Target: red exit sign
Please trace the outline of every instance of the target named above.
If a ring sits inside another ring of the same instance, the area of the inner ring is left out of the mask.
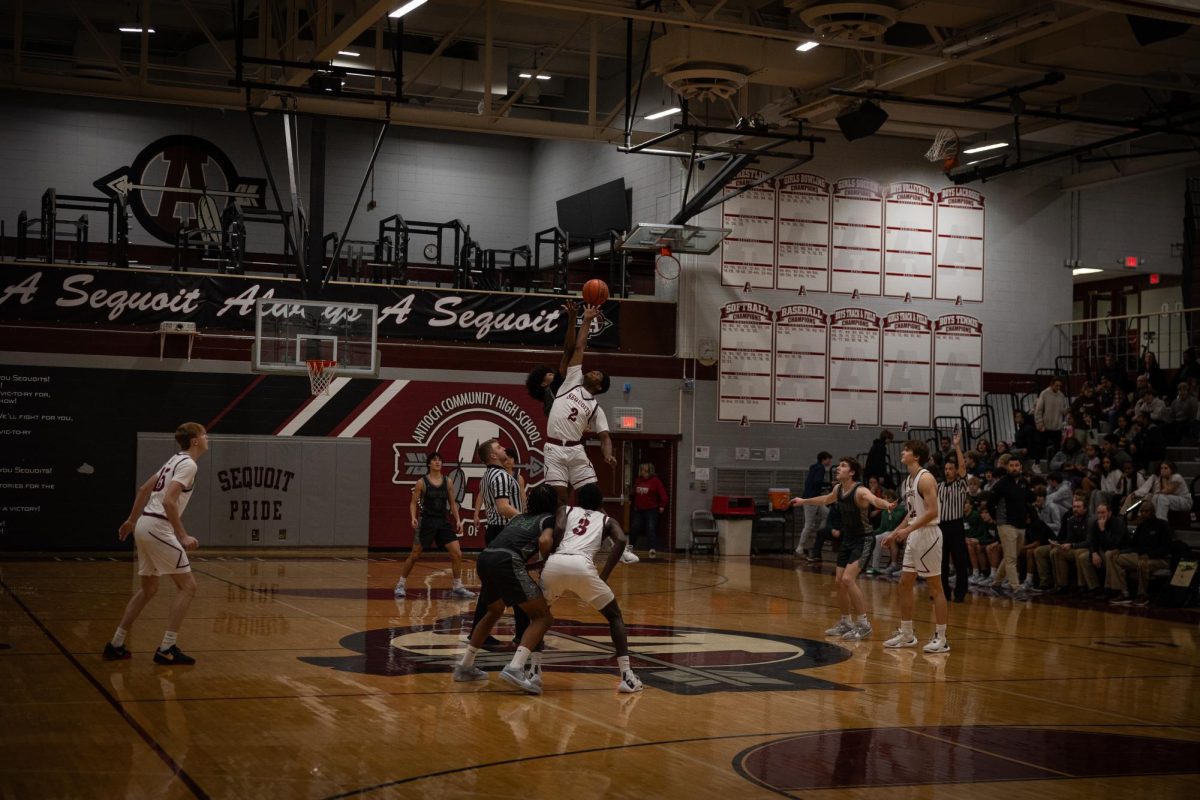
[[[1140,259],[1135,256],[1126,256],[1123,260],[1124,267],[1129,268],[1137,268],[1140,264]]]

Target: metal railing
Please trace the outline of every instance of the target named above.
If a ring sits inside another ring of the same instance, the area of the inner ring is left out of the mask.
[[[1145,352],[1155,353],[1160,368],[1171,371],[1180,365],[1184,351],[1195,346],[1200,338],[1200,308],[1178,308],[1156,312],[1058,322],[1053,327],[1050,344],[1054,363],[1072,378],[1090,380],[1100,373],[1105,355],[1112,355],[1120,366],[1134,374],[1140,373]]]

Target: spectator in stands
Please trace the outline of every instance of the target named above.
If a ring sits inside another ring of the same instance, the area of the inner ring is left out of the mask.
[[[1049,511],[1047,502],[1048,494],[1046,486],[1038,485],[1032,489],[1033,502],[1028,514],[1029,521],[1025,530],[1024,542],[1020,556],[1020,563],[1024,566],[1026,575],[1021,587],[1025,592],[1039,591],[1041,583],[1047,583],[1052,578],[1048,570],[1045,574],[1039,572],[1036,557],[1036,551],[1047,544],[1057,536],[1057,528],[1050,524],[1051,520],[1057,520],[1058,515]]]
[[[1070,512],[1072,503],[1073,489],[1070,483],[1066,481],[1061,473],[1053,472],[1047,475],[1046,502],[1042,515],[1052,531],[1057,531],[1060,527],[1062,518]]]
[[[1103,365],[1100,372],[1101,377],[1109,380],[1116,389],[1127,391],[1130,386],[1130,381],[1128,372],[1118,361],[1116,357],[1112,354],[1105,354],[1103,360]]]
[[[954,450],[951,444],[951,440],[949,436],[943,435],[940,438],[940,444],[937,451],[931,451],[931,458],[935,455],[939,457],[936,465],[939,466],[945,463],[946,458],[954,455]],[[936,475],[941,473],[934,473]]]
[[[1198,362],[1195,347],[1189,347],[1183,352],[1180,366],[1171,382],[1170,387],[1173,391],[1178,391],[1178,387],[1182,385],[1188,385],[1190,381],[1200,381],[1200,362]]]
[[[984,475],[985,469],[980,463],[976,452],[972,451],[964,455],[964,472],[968,475],[978,477]]]
[[[1158,362],[1156,355],[1148,349],[1143,356],[1141,372],[1139,377],[1144,377],[1154,391],[1156,395],[1162,395],[1166,393],[1167,385],[1165,374]]]
[[[1128,531],[1124,521],[1119,515],[1113,514],[1109,505],[1103,501],[1097,505],[1096,518],[1089,527],[1086,549],[1073,550],[1082,593],[1101,596],[1104,592],[1097,571],[1104,568],[1107,553],[1123,546],[1128,538]]]
[[[1130,442],[1130,452],[1132,459],[1140,468],[1145,469],[1149,467],[1151,463],[1159,461],[1165,457],[1165,440],[1161,427],[1144,414],[1135,415]]]
[[[1092,384],[1085,382],[1082,386],[1079,394],[1071,405],[1071,410],[1075,413],[1077,420],[1081,419],[1085,415],[1089,415],[1094,418],[1099,416],[1101,409],[1095,389]]]
[[[1123,435],[1127,432],[1129,425],[1129,419],[1128,414],[1129,410],[1128,399],[1124,392],[1117,389],[1114,395],[1114,405],[1104,411],[1109,424],[1109,432],[1118,436]]]
[[[1052,570],[1055,592],[1066,592],[1070,587],[1070,566],[1076,562],[1077,551],[1086,549],[1089,527],[1089,520],[1087,512],[1087,499],[1081,494],[1075,494],[1072,503],[1072,513],[1063,520],[1055,537],[1046,545],[1035,551],[1035,558],[1039,566],[1039,576],[1051,574],[1048,565]],[[1047,588],[1044,583],[1039,588]]]
[[[807,474],[802,497],[809,498],[823,496],[832,491],[832,454],[822,450],[817,456],[815,463],[811,465]],[[827,506],[811,505],[805,511],[805,524],[800,538],[800,542],[795,551],[796,555],[806,557],[810,561],[820,561],[820,550],[811,550],[812,544],[821,528],[825,525],[829,510]],[[810,557],[816,555],[815,559]]]
[[[991,491],[996,510],[995,518],[1003,554],[1003,562],[990,587],[994,591],[1001,591],[1006,577],[1014,594],[1022,594],[1018,569],[1018,559],[1022,550],[1028,510],[1031,500],[1028,484],[1024,477],[1020,460],[1011,457],[1004,466],[1005,471]]]
[[[1040,440],[1040,436],[1032,419],[1021,410],[1015,410],[1013,414],[1014,420],[1014,434],[1013,443],[1010,452],[1015,456],[1021,458],[1035,458],[1037,453]]]
[[[898,501],[897,493],[891,489],[885,489],[883,496],[889,503],[896,502],[896,507],[890,510],[883,510],[876,528],[875,547],[871,562],[865,573],[872,575],[878,574],[882,567],[882,560],[885,553],[890,557],[889,567],[895,567],[897,575],[901,566],[900,551],[900,546],[894,541],[889,542],[885,547],[882,542],[900,524],[907,515],[907,511],[903,503]]]
[[[1101,456],[1109,456],[1115,466],[1119,469],[1121,465],[1132,460],[1130,455],[1119,447],[1120,437],[1115,433],[1110,433],[1101,441]]]
[[[1200,407],[1200,401],[1190,393],[1190,387],[1187,382],[1177,384],[1176,393],[1168,409],[1168,422],[1166,428],[1167,440],[1173,442],[1178,442],[1191,435],[1192,423],[1196,420]]]
[[[1075,415],[1073,411],[1069,411],[1065,414],[1061,434],[1061,441],[1055,444],[1060,447],[1062,443],[1069,439],[1074,438],[1077,425]]]
[[[1107,554],[1107,586],[1114,595],[1113,604],[1143,606],[1149,605],[1149,586],[1151,577],[1158,570],[1166,568],[1170,563],[1170,552],[1174,535],[1167,522],[1157,517],[1149,504],[1144,504],[1139,510],[1137,518],[1138,523],[1130,541],[1124,546]],[[1136,570],[1138,579],[1136,597],[1131,596],[1128,586],[1127,570]]]
[[[868,452],[864,468],[864,478],[869,481],[872,477],[879,478],[885,487],[892,487],[893,483],[888,467],[888,453],[887,449],[894,437],[891,431],[884,429],[873,442]]]
[[[1002,549],[998,539],[995,522],[986,501],[981,500],[977,511],[972,508],[964,518],[964,526],[968,535],[967,542],[969,555],[971,559],[974,575],[967,583],[984,587],[994,580],[1002,558]]]
[[[1078,440],[1072,437],[1064,440],[1061,448],[1052,458],[1049,465],[1050,471],[1061,473],[1071,484],[1073,488],[1079,485],[1087,471],[1087,456],[1083,451]]]
[[[1153,389],[1147,389],[1142,392],[1139,399],[1134,405],[1133,410],[1135,416],[1143,414],[1156,423],[1161,424],[1167,420],[1168,408],[1166,404]]]
[[[1078,424],[1075,432],[1075,436],[1085,448],[1089,446],[1098,446],[1102,435],[1095,418],[1090,415],[1085,413],[1078,418]]]
[[[982,479],[978,476],[972,475],[967,478],[967,492],[970,499],[977,504],[982,497],[983,489]],[[970,460],[968,456],[967,460]]]
[[[1142,499],[1146,505],[1151,506],[1159,519],[1167,521],[1170,511],[1191,511],[1193,500],[1185,479],[1177,473],[1175,463],[1164,459],[1159,466],[1157,474],[1146,479],[1126,500],[1126,505],[1136,499]]]
[[[977,440],[974,450],[978,464],[985,468],[995,466],[996,454],[993,450],[990,442],[985,438],[981,438]]]
[[[1099,490],[1110,500],[1119,501],[1133,491],[1134,486],[1129,486],[1123,474],[1111,456],[1106,454],[1101,457],[1099,471]]]
[[[1036,458],[1044,457],[1050,448],[1059,444],[1065,416],[1069,406],[1066,396],[1062,393],[1063,383],[1060,378],[1054,377],[1047,388],[1040,393],[1035,403],[1034,412],[1035,424],[1041,436],[1041,450],[1032,454]]]

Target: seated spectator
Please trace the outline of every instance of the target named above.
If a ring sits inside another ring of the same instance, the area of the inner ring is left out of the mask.
[[[1103,358],[1103,363],[1099,373],[1101,377],[1109,380],[1116,389],[1127,390],[1130,385],[1129,373],[1118,361],[1116,357],[1112,354],[1105,354]]]
[[[865,572],[870,575],[878,574],[882,568],[882,559],[885,554],[890,557],[889,568],[902,566],[900,560],[900,549],[896,542],[890,542],[887,547],[882,546],[883,541],[903,520],[908,513],[903,504],[898,501],[896,507],[890,511],[886,510],[882,511],[876,528],[875,543],[875,549],[870,563]],[[883,497],[890,502],[897,502],[897,494],[894,490],[888,489],[884,491]]]
[[[1159,365],[1156,355],[1152,352],[1148,350],[1144,353],[1140,378],[1145,378],[1156,395],[1160,396],[1166,393],[1167,387],[1165,373]]]
[[[1126,414],[1129,408],[1127,393],[1122,388],[1114,388],[1111,403],[1101,408],[1101,418],[1107,420],[1110,433],[1127,427],[1127,420],[1122,419]]]
[[[1098,416],[1101,410],[1098,397],[1092,384],[1085,382],[1080,389],[1079,395],[1075,399],[1071,405],[1071,410],[1075,412],[1078,419],[1085,415],[1089,415],[1094,417]]]
[[[1057,443],[1061,448],[1061,444],[1070,438],[1074,438],[1077,425],[1076,415],[1073,411],[1068,411],[1065,416],[1061,432],[1061,441]]]
[[[1021,458],[1039,456],[1038,452],[1040,440],[1038,431],[1032,420],[1022,410],[1016,410],[1013,415],[1014,419],[1014,437],[1010,452],[1015,456]]]
[[[1036,551],[1041,547],[1048,544],[1057,534],[1056,529],[1049,524],[1049,520],[1059,515],[1048,513],[1047,500],[1047,490],[1045,486],[1038,485],[1033,488],[1033,502],[1028,514],[1029,521],[1026,526],[1020,554],[1020,562],[1025,569],[1026,575],[1021,588],[1027,592],[1040,588],[1040,584],[1049,582],[1052,578],[1048,570],[1044,575],[1039,572],[1035,556]]]
[[[1178,442],[1191,435],[1192,424],[1200,411],[1200,401],[1190,393],[1190,386],[1186,383],[1180,383],[1177,388],[1175,396],[1172,400],[1167,413],[1169,420],[1166,426],[1166,435],[1168,440],[1172,442]]]
[[[1109,433],[1101,443],[1101,456],[1106,455],[1110,457],[1114,465],[1119,469],[1124,463],[1132,460],[1130,455],[1120,447],[1121,437],[1115,433]]]
[[[1136,486],[1130,486],[1126,478],[1114,461],[1113,457],[1106,454],[1101,457],[1098,471],[1099,477],[1099,490],[1111,501],[1116,502],[1121,500],[1131,493]]]
[[[1166,404],[1153,389],[1145,389],[1133,407],[1134,416],[1144,415],[1154,422],[1160,424],[1164,423],[1167,419],[1168,413],[1168,408]]]
[[[833,503],[829,507],[829,512],[822,527],[817,530],[811,554],[805,558],[807,563],[821,563],[823,559],[822,554],[824,544],[828,540],[833,542],[833,549],[835,553],[840,545],[841,527],[841,516],[838,503]]]
[[[977,503],[983,493],[983,483],[979,476],[972,475],[967,478],[967,488],[968,496]],[[969,460],[969,455],[966,460]]]
[[[985,468],[980,465],[976,452],[972,451],[964,455],[965,469],[966,475],[980,476],[984,474]]]
[[[981,502],[977,509],[974,503],[969,501],[967,513],[964,518],[964,527],[967,537],[968,550],[973,572],[968,582],[972,585],[986,585],[993,581],[1002,559],[1002,549],[1000,545],[996,526],[985,502]]]
[[[1148,478],[1126,499],[1126,506],[1135,499],[1142,499],[1146,505],[1151,506],[1159,519],[1166,521],[1171,510],[1190,511],[1194,502],[1185,479],[1176,472],[1175,463],[1164,459],[1159,466],[1158,474]]]
[[[1088,473],[1094,473],[1098,471],[1100,464],[1099,444],[1085,444],[1084,449],[1087,460],[1086,468]]]
[[[1154,510],[1150,505],[1144,504],[1139,508],[1137,518],[1138,522],[1131,539],[1126,545],[1108,553],[1107,574],[1107,585],[1114,597],[1112,602],[1117,605],[1145,606],[1149,604],[1149,586],[1151,577],[1155,571],[1169,566],[1171,545],[1174,540],[1174,534],[1166,522],[1155,515]],[[1127,574],[1129,570],[1136,571],[1138,579],[1136,597],[1130,594]]]
[[[1180,366],[1171,382],[1170,387],[1173,391],[1177,391],[1177,386],[1186,385],[1193,381],[1200,382],[1200,364],[1197,360],[1197,356],[1195,347],[1189,347],[1183,352]]]
[[[1110,433],[1119,439],[1128,437],[1131,427],[1130,420],[1131,408],[1126,406],[1117,414],[1114,422],[1110,427]]]
[[[980,438],[976,443],[974,450],[976,457],[977,463],[984,468],[993,467],[995,464],[996,455],[992,451],[990,443],[986,438]]]
[[[1086,473],[1087,457],[1077,439],[1071,437],[1065,439],[1062,444],[1062,449],[1054,455],[1050,462],[1049,467],[1052,472],[1059,472],[1075,487],[1081,482]]]
[[[1074,433],[1075,436],[1085,448],[1089,446],[1098,446],[1101,439],[1101,434],[1094,417],[1088,414],[1082,414],[1078,419],[1078,423]]]
[[[1097,506],[1096,519],[1089,525],[1086,549],[1073,549],[1078,577],[1082,592],[1098,596],[1104,593],[1097,571],[1104,568],[1106,558],[1109,551],[1118,550],[1125,544],[1128,538],[1128,530],[1122,517],[1113,513],[1107,503],[1102,502]]]
[[[1047,476],[1046,499],[1044,510],[1039,512],[1052,531],[1058,531],[1062,518],[1071,510],[1073,490],[1069,482],[1065,481],[1061,473],[1053,472]]]
[[[1035,550],[1035,560],[1038,565],[1038,575],[1043,581],[1038,588],[1045,590],[1053,586],[1056,592],[1066,592],[1070,587],[1070,568],[1075,562],[1075,551],[1086,546],[1089,524],[1085,497],[1081,494],[1077,494],[1073,497],[1071,514],[1063,519],[1056,534],[1047,543]],[[1044,578],[1053,575],[1052,583]]]
[[[1166,454],[1166,441],[1161,427],[1143,414],[1138,414],[1134,420],[1132,434],[1129,446],[1129,451],[1134,462],[1141,469],[1146,469],[1151,464],[1162,460]]]

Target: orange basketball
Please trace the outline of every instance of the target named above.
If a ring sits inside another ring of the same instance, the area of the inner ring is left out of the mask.
[[[609,289],[607,285],[603,280],[597,279],[591,279],[586,282],[582,289],[582,298],[586,304],[598,306],[604,303],[609,297]]]

